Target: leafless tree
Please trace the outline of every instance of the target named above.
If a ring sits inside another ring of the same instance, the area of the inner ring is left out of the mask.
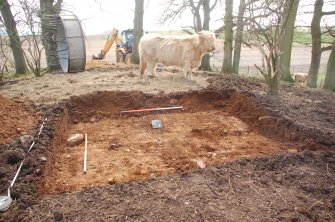
[[[335,92],[335,27],[333,26],[331,27],[327,26],[327,31],[329,34],[329,35],[333,37],[333,41],[331,46],[330,44],[331,51],[327,64],[326,74],[324,83],[323,88],[324,89],[333,90],[331,91]]]
[[[133,49],[131,59],[132,63],[137,64],[139,64],[140,63],[138,46],[139,46],[139,42],[143,34],[143,26],[144,6],[144,0],[136,0],[135,3],[135,9],[134,20],[133,25],[134,23],[133,36],[134,34]]]
[[[27,67],[23,52],[19,35],[17,30],[16,23],[14,16],[11,9],[11,6],[7,0],[0,0],[0,10],[2,17],[3,22],[6,28],[6,31],[8,35],[10,42],[10,47],[11,47],[15,64],[16,73],[21,74],[25,74],[27,71]]]
[[[15,73],[15,67],[13,57],[10,46],[10,42],[2,21],[0,20],[0,66],[0,84],[1,86],[3,82],[3,78],[7,72],[14,71]]]
[[[57,53],[57,46],[55,42],[54,40],[53,42],[53,35],[55,34],[55,30],[51,28],[50,23],[51,15],[55,15],[60,14],[60,13],[62,9],[63,0],[39,0],[40,4],[40,13],[39,15],[41,19],[41,23],[43,40],[43,45],[44,45],[47,62],[48,69],[49,71],[53,71],[60,70],[60,67],[58,63],[58,58],[56,57]]]
[[[319,69],[320,65],[321,57],[322,52],[323,52],[332,48],[332,44],[329,45],[325,47],[322,47],[322,38],[321,23],[322,17],[331,15],[335,15],[335,11],[323,11],[324,0],[316,0],[314,5],[314,9],[313,16],[311,24],[312,48],[312,52],[310,66],[309,65],[308,75],[307,86],[314,88],[318,87],[317,86],[317,82]]]
[[[172,22],[179,17],[185,12],[190,10],[192,12],[193,16],[193,24],[185,27],[183,28],[191,28],[196,31],[201,31],[202,29],[202,25],[200,13],[200,9],[202,5],[203,1],[203,0],[196,1],[192,0],[166,0],[163,4],[165,9],[164,10],[160,19],[160,24],[170,23]]]
[[[257,47],[261,53],[263,58],[261,67],[255,65],[265,79],[268,85],[268,94],[273,95],[278,95],[279,87],[280,76],[279,65],[279,40],[281,35],[282,29],[281,23],[283,18],[283,8],[285,1],[283,0],[261,0],[254,2],[248,6],[246,11],[248,19],[248,22],[246,26],[248,42],[253,46]]]
[[[297,12],[300,1],[301,0],[296,0],[292,1],[290,0],[286,0],[284,4],[282,20],[281,25],[281,30],[279,42],[280,57],[279,62],[279,67],[281,74],[281,79],[285,81],[293,82],[294,81],[291,74],[290,70],[291,58],[291,54],[293,42],[293,37],[294,31]]]
[[[8,65],[10,60],[10,56],[9,54],[10,48],[7,44],[6,42],[6,38],[4,36],[0,35],[0,58],[1,56],[0,63],[0,87],[3,83],[3,78],[5,74],[5,72],[8,72]]]
[[[222,68],[221,72],[227,73],[231,73],[232,71],[232,60],[233,40],[233,0],[225,0],[226,3],[225,8],[225,12],[224,39],[224,52]]]
[[[39,10],[39,2],[36,0],[19,0],[19,5],[21,9],[20,20],[21,27],[23,30],[27,30],[22,37],[24,39],[23,43],[23,47],[27,63],[31,72],[38,77],[41,75],[41,59],[43,48],[41,33],[41,27],[40,20],[38,16]]]
[[[241,50],[243,39],[244,19],[244,15],[246,7],[246,1],[244,0],[240,0],[240,2],[237,20],[236,24],[237,24],[235,40],[234,48],[233,61],[233,67],[232,69],[233,73],[238,74],[239,72],[239,66],[240,60]]]

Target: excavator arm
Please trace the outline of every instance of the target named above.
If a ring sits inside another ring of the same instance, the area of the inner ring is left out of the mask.
[[[110,49],[114,43],[115,42],[120,41],[120,39],[118,37],[118,30],[115,28],[113,28],[112,35],[110,39],[109,36],[103,50],[101,50],[101,51],[98,55],[94,55],[92,56],[92,60],[100,60],[104,59],[105,56]]]

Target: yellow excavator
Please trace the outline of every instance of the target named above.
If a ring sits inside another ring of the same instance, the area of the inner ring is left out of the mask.
[[[130,63],[130,58],[132,53],[133,37],[133,30],[131,29],[125,30],[121,32],[121,37],[118,36],[119,31],[115,28],[113,28],[111,39],[108,35],[108,38],[103,50],[97,55],[92,55],[92,60],[101,60],[105,58],[105,56],[115,42],[116,42],[116,58],[117,62],[122,63]]]

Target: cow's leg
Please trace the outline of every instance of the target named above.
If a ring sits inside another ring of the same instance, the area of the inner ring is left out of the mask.
[[[187,80],[191,80],[192,78],[192,74],[191,65],[189,64],[185,64],[183,70],[184,68],[184,78]]]
[[[155,68],[155,64],[153,63],[147,63],[147,68],[149,72],[151,75],[152,76],[156,76],[154,68]]]
[[[187,72],[184,71],[184,77],[187,81],[188,79],[188,77]]]
[[[144,56],[140,56],[140,71],[142,76],[144,74],[147,67],[146,60],[145,61]]]
[[[156,69],[157,65],[157,64],[156,62],[153,66],[153,72],[155,77],[157,77]]]
[[[193,73],[191,69],[190,68],[189,73],[188,77],[189,75],[189,80],[192,80],[193,78]]]

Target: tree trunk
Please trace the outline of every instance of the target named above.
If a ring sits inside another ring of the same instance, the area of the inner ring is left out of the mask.
[[[210,0],[204,0],[203,3],[203,9],[204,17],[203,26],[203,30],[209,31],[210,15]],[[210,63],[210,56],[207,54],[202,57],[202,59],[200,69],[201,70],[208,71],[212,71]]]
[[[59,64],[59,61],[57,57],[57,45],[55,41],[54,42],[52,36],[56,33],[54,31],[50,26],[50,15],[60,14],[61,10],[61,5],[63,1],[64,0],[58,0],[54,5],[54,0],[40,0],[40,7],[42,30],[43,43],[45,51],[47,62],[48,71],[50,72],[58,70],[62,69],[61,68]]]
[[[210,0],[203,0],[203,13],[204,17],[203,26],[203,30],[209,31],[210,17],[210,11],[211,13],[210,4]]]
[[[212,71],[210,63],[210,55],[206,54],[202,57],[201,64],[202,65],[198,68],[201,70],[206,71]]]
[[[195,17],[196,27],[195,27],[197,32],[199,32],[203,30],[203,28],[201,22],[201,18],[199,10],[196,10],[194,14]]]
[[[3,18],[6,29],[10,42],[10,47],[11,47],[14,59],[16,72],[18,74],[24,74],[28,71],[27,66],[25,59],[24,54],[20,40],[20,38],[17,31],[16,24],[14,17],[11,11],[10,6],[7,0],[0,0],[0,11]]]
[[[140,61],[139,56],[139,49],[138,51],[139,42],[143,34],[143,25],[144,5],[144,0],[135,0],[135,8],[134,23],[133,36],[134,34],[133,44],[131,61],[135,64],[139,64]]]
[[[226,0],[225,17],[224,37],[224,55],[222,68],[221,72],[228,73],[232,72],[232,54],[233,26],[233,0]]]
[[[191,7],[193,16],[194,16],[194,28],[196,32],[202,31],[203,30],[200,13],[200,8],[202,4],[202,2],[197,2],[197,5],[195,5],[193,0],[189,0],[189,3]]]
[[[323,89],[327,89],[331,90],[335,92],[335,43],[334,41],[332,50],[328,60],[326,74]]]
[[[237,22],[237,26],[235,40],[234,52],[233,61],[233,73],[239,74],[239,65],[240,61],[241,49],[243,38],[244,19],[245,8],[245,0],[240,0],[239,10],[238,15]]]
[[[311,61],[308,72],[307,86],[311,87],[312,88],[316,88],[317,86],[317,81],[320,64],[321,56],[322,52],[321,47],[321,31],[320,24],[322,16],[322,10],[324,2],[323,0],[316,0],[315,3],[313,16],[311,24],[312,46]]]
[[[275,74],[272,78],[268,79],[268,88],[269,86],[267,94],[270,95],[274,96],[278,96],[279,92],[279,81],[280,79],[278,74]]]
[[[279,48],[280,52],[279,57],[279,69],[281,73],[282,79],[285,81],[293,82],[294,81],[291,75],[290,70],[291,55],[293,40],[294,26],[296,18],[297,11],[300,0],[296,0],[292,1],[290,0],[286,0],[284,7],[283,18],[281,26],[281,33],[279,43]]]

